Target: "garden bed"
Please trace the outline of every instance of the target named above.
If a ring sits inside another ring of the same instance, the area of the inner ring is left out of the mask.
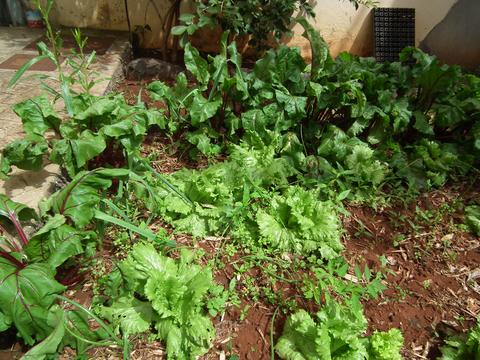
[[[45,157],[62,166],[66,184],[40,205],[40,214],[1,195],[0,214],[5,223],[0,254],[1,283],[0,330],[19,332],[11,345],[31,356],[45,356],[140,359],[308,359],[462,359],[479,355],[476,317],[480,310],[478,278],[480,219],[478,180],[480,141],[480,78],[443,64],[417,49],[405,49],[400,58],[404,62],[379,64],[374,60],[343,54],[333,60],[324,41],[304,19],[300,21],[311,44],[313,61],[308,67],[298,50],[283,46],[265,53],[248,72],[242,68],[242,58],[226,33],[222,37],[220,54],[204,58],[189,42],[184,45],[187,74],[180,73],[174,82],[122,83],[115,93],[99,97],[89,94],[88,58],[78,53],[69,63],[81,69],[63,82],[58,96],[65,100],[66,119],[56,113],[47,95],[30,99],[13,107],[25,126],[26,137],[7,146],[1,154],[0,172],[7,177],[13,166],[33,170],[41,169]],[[22,227],[37,218],[33,235]],[[79,94],[69,89],[71,82],[84,87]],[[44,49],[45,56],[60,65],[51,50]]]

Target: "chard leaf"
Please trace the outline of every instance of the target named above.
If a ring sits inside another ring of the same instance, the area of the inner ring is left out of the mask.
[[[414,113],[415,121],[414,128],[420,132],[420,133],[428,135],[434,135],[433,128],[429,123],[426,116],[423,112],[419,111],[415,111]]]
[[[5,218],[11,220],[13,214],[22,222],[37,219],[38,217],[34,209],[31,208],[26,205],[14,201],[4,194],[0,194],[0,220]]]
[[[83,228],[89,223],[94,216],[95,210],[101,199],[100,192],[109,188],[112,183],[112,179],[120,179],[128,176],[130,170],[124,169],[104,169],[100,168],[90,171],[82,171],[63,189],[58,191],[45,201],[40,204],[40,208],[43,213],[51,212],[54,214],[59,214],[71,219],[78,228]]]
[[[321,36],[305,18],[302,17],[296,20],[304,27],[305,31],[306,32],[302,35],[309,40],[311,46],[312,54],[312,60],[311,79],[314,81],[318,79],[326,64],[332,61],[331,57],[329,53],[329,48],[325,41]]]
[[[203,97],[203,95],[197,93],[194,98],[192,106],[190,110],[191,121],[193,126],[198,126],[214,116],[220,108],[222,104],[221,100],[217,99],[217,100],[210,101]]]
[[[42,168],[44,156],[48,150],[48,145],[43,137],[37,137],[30,139],[27,138],[16,140],[8,145],[3,151],[3,155],[8,161],[9,165],[14,165],[21,169],[38,171]]]
[[[69,176],[73,178],[77,173],[77,168],[75,164],[74,157],[71,145],[71,143],[68,139],[62,138],[64,139],[59,139],[53,140],[53,146],[50,155],[50,160],[54,163],[59,164],[66,169]]]
[[[185,65],[190,72],[195,76],[198,82],[202,85],[207,85],[210,78],[210,74],[208,70],[208,64],[206,60],[201,57],[197,49],[193,47],[190,43],[187,43],[184,50],[184,59]]]
[[[0,311],[0,332],[3,332],[9,329],[11,324],[11,321],[8,319],[7,318],[4,313]]]
[[[307,98],[299,96],[293,96],[284,92],[276,90],[275,92],[276,98],[279,103],[283,105],[285,112],[291,117],[296,120],[299,120],[305,117],[306,112],[305,111],[306,106],[307,102]]]
[[[57,130],[60,124],[61,120],[55,112],[51,103],[46,94],[29,99],[13,106],[13,111],[21,118],[23,125],[23,129],[28,136],[43,136],[48,129],[53,129]]]
[[[72,257],[83,253],[86,241],[91,240],[96,238],[95,233],[88,231],[79,231],[69,225],[61,224],[59,219],[66,220],[63,216],[57,215],[31,238],[28,245],[24,251],[31,261],[45,261],[54,269],[61,265],[67,260]]]
[[[48,315],[47,321],[50,326],[54,327],[53,331],[41,342],[24,354],[21,360],[38,360],[49,359],[56,356],[58,353],[58,349],[64,338],[65,332],[65,311],[56,305],[52,309]]]
[[[8,320],[14,324],[19,334],[27,344],[32,345],[37,341],[42,340],[50,334],[52,330],[52,326],[48,324],[49,309],[53,304],[55,300],[54,294],[62,293],[66,288],[58,283],[54,278],[55,273],[49,265],[41,263],[31,264],[20,269],[14,264],[3,258],[0,258],[0,281],[1,285],[0,298],[0,309]]]
[[[118,105],[119,99],[116,97],[102,97],[100,98],[96,98],[94,102],[87,108],[83,111],[79,113],[75,114],[74,118],[77,120],[85,120],[96,117],[100,117],[106,115],[113,114],[117,108],[118,110]]]
[[[86,130],[81,133],[77,139],[71,140],[70,139],[72,151],[76,161],[77,168],[82,168],[87,162],[103,152],[106,148],[106,144],[105,140],[103,136],[99,134],[96,135],[89,130]]]

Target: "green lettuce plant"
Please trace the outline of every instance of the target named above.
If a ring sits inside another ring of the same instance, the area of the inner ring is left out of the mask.
[[[194,254],[182,249],[179,260],[175,260],[158,253],[152,245],[139,243],[133,247],[126,259],[118,264],[118,268],[109,275],[109,284],[105,294],[111,296],[108,306],[100,306],[98,310],[101,315],[107,319],[120,331],[127,336],[145,332],[153,327],[155,331],[155,336],[165,343],[168,359],[192,359],[203,354],[208,350],[215,335],[214,328],[206,310],[211,308],[211,315],[215,316],[217,307],[208,306],[210,301],[215,301],[221,292],[221,288],[214,283],[211,269],[202,267],[193,263]]]
[[[379,360],[384,359],[401,359],[400,351],[403,345],[403,337],[397,329],[391,329],[388,333],[375,332],[370,338],[365,336],[367,322],[363,315],[360,302],[353,300],[346,305],[340,304],[332,300],[323,306],[314,319],[305,310],[300,310],[288,317],[282,335],[278,340],[275,346],[275,350],[281,359],[288,360],[373,359]]]

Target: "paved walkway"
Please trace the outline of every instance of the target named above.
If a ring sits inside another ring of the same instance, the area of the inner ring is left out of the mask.
[[[8,84],[16,70],[4,67],[20,67],[28,58],[37,54],[32,45],[43,35],[43,30],[35,30],[21,27],[17,28],[0,27],[0,150],[12,141],[23,136],[22,125],[20,120],[11,108],[15,104],[34,96],[40,95],[39,80],[28,76],[34,73],[39,73],[56,76],[54,71],[48,71],[48,64],[40,64],[41,71],[28,71],[16,86],[12,89],[7,89]],[[95,31],[86,31],[87,36],[92,39],[93,48],[100,54],[92,70],[97,71],[101,76],[111,78],[96,85],[92,92],[96,95],[101,95],[110,91],[114,84],[123,75],[123,60],[127,57],[129,46],[127,36],[121,33],[110,33]],[[53,164],[47,164],[43,170],[39,172],[25,171],[16,169],[7,181],[0,181],[0,193],[6,194],[14,200],[28,205],[34,208],[38,208],[38,203],[52,192],[56,186],[60,172],[59,167]],[[71,44],[70,39],[66,35],[64,43]]]

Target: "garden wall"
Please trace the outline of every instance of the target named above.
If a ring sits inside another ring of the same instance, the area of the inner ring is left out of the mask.
[[[383,7],[416,7],[416,44],[438,55],[446,61],[476,67],[480,64],[480,53],[478,39],[480,16],[480,0],[380,0],[379,5]],[[314,22],[331,47],[332,54],[336,55],[341,51],[349,51],[356,54],[367,56],[373,54],[373,35],[371,9],[363,7],[357,10],[347,0],[315,0],[316,18]],[[115,30],[128,30],[123,0],[55,0],[54,21],[62,25]],[[132,27],[149,25],[153,31],[146,32],[142,44],[145,48],[161,48],[163,18],[170,4],[170,0],[130,0],[128,4]],[[298,26],[294,28],[294,37],[286,41],[288,44],[300,46],[305,55],[309,55],[308,43],[301,37],[302,31]],[[215,44],[215,37],[199,35],[194,42],[208,52]],[[182,11],[188,11],[191,5],[186,1]]]

